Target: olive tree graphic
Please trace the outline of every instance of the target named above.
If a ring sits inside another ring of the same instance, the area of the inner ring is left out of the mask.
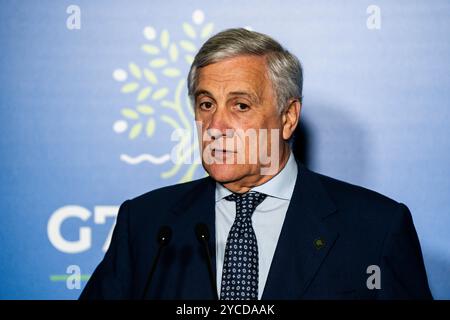
[[[122,118],[114,123],[113,128],[116,133],[127,134],[129,140],[133,140],[140,136],[152,138],[158,126],[162,123],[169,125],[173,130],[179,130],[183,133],[175,147],[177,160],[170,169],[161,173],[161,177],[165,179],[180,175],[179,182],[191,181],[199,163],[193,160],[187,165],[183,165],[186,159],[192,158],[193,154],[198,151],[198,144],[191,139],[194,135],[193,110],[189,98],[183,90],[186,86],[186,75],[181,72],[180,64],[189,67],[193,60],[194,56],[202,42],[211,35],[214,27],[213,23],[204,23],[204,13],[200,10],[195,10],[192,15],[192,23],[182,22],[183,35],[187,38],[177,41],[172,38],[168,30],[164,29],[159,32],[152,26],[144,27],[143,34],[147,41],[141,46],[142,52],[149,56],[148,65],[140,66],[133,62],[129,62],[127,69],[115,69],[112,77],[119,82],[124,82],[121,87],[121,92],[127,95],[134,96],[133,107],[126,107],[119,110]],[[141,154],[135,158],[122,153],[121,160],[130,164],[136,164],[147,161],[153,164],[161,164],[170,160],[170,155],[155,156],[150,154]],[[163,86],[164,78],[174,82],[175,86]]]

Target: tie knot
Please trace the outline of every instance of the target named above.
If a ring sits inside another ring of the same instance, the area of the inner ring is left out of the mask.
[[[268,196],[265,194],[254,191],[251,191],[243,194],[233,193],[224,198],[229,201],[236,201],[236,206],[237,216],[243,215],[244,216],[251,216],[259,204]]]

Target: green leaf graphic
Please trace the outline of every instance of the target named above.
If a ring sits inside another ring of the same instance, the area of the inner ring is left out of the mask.
[[[195,52],[196,50],[196,48],[195,44],[190,41],[185,40],[181,40],[183,41],[180,41],[180,46],[187,51],[191,52]]]
[[[140,102],[146,99],[149,95],[151,91],[151,87],[146,87],[142,89],[139,93],[137,99],[138,102]]]
[[[153,134],[155,130],[155,120],[152,118],[150,118],[147,123],[146,128],[146,133],[148,137],[151,137]]]
[[[159,68],[164,66],[168,63],[167,59],[161,58],[156,58],[158,59],[154,59],[149,62],[149,65],[154,68]]]
[[[143,51],[149,54],[155,55],[159,53],[160,51],[161,50],[157,47],[153,45],[152,45],[144,44],[146,45],[142,45],[141,48]]]
[[[132,109],[128,108],[125,108],[121,110],[122,115],[127,118],[132,119],[138,119],[139,117],[138,113],[136,112]]]
[[[139,84],[135,82],[133,82],[124,85],[121,90],[124,93],[129,93],[133,92],[137,90],[139,86]]]
[[[141,71],[139,67],[134,63],[130,63],[129,66],[130,71],[132,75],[138,79],[140,79],[142,75],[141,76]]]
[[[187,23],[183,23],[183,25],[182,26],[184,31],[187,36],[194,39],[196,38],[196,34],[195,30],[191,25]]]
[[[138,104],[137,109],[140,113],[147,115],[150,115],[154,113],[154,109],[151,106],[147,105],[139,105]]]
[[[172,61],[175,62],[177,60],[178,56],[178,49],[175,43],[172,43],[169,50],[169,54]]]
[[[152,84],[157,84],[158,82],[156,75],[150,70],[148,69],[144,69],[144,75],[147,80]]]
[[[213,23],[209,23],[202,29],[201,34],[201,38],[204,39],[206,38],[211,34],[214,27],[214,25]]]
[[[167,48],[169,44],[169,32],[167,30],[163,30],[160,36],[161,45],[164,49],[168,49]]]
[[[149,40],[141,44],[140,49],[148,60],[148,64],[141,66],[136,61],[128,63],[128,68],[120,69],[121,73],[129,76],[128,82],[122,83],[120,89],[124,93],[133,93],[133,97],[136,97],[136,107],[123,107],[120,111],[122,118],[116,129],[120,132],[124,131],[130,140],[140,137],[154,137],[156,126],[162,122],[174,128],[192,129],[192,125],[189,120],[195,116],[188,96],[184,97],[185,80],[181,78],[182,70],[177,64],[186,62],[191,65],[198,47],[197,41],[208,38],[213,33],[214,23],[203,23],[194,16],[193,20],[182,23],[182,40],[175,39],[167,28],[158,33],[150,26],[143,30],[145,38]],[[176,164],[168,171],[162,172],[161,177],[168,178],[180,174],[180,170],[184,168],[179,181],[188,181],[192,180],[198,164],[191,164],[187,170],[180,164]],[[160,82],[162,76],[162,81],[177,81],[178,85],[173,95],[170,86],[163,87]],[[188,151],[182,154],[183,158],[188,156],[197,149],[192,144]],[[164,112],[166,108],[171,109],[168,115],[161,115],[158,108]],[[181,143],[185,146],[189,146],[190,142],[183,138]]]
[[[154,100],[159,100],[163,98],[168,94],[169,90],[168,88],[161,88],[153,93],[152,98]]]
[[[166,115],[163,115],[160,117],[162,121],[167,123],[173,127],[174,129],[178,129],[181,128],[179,124],[176,121],[176,120],[171,117]]]
[[[143,126],[142,123],[136,123],[131,129],[129,133],[129,139],[134,139],[139,135],[141,131]]]
[[[175,68],[166,68],[163,70],[163,74],[169,77],[176,77],[180,75],[181,73],[179,69]]]

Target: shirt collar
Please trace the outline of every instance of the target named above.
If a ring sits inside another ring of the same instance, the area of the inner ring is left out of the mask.
[[[294,189],[296,181],[298,170],[297,164],[294,157],[292,151],[290,151],[289,158],[286,164],[282,170],[269,180],[263,184],[255,187],[250,191],[256,191],[267,195],[273,197],[285,200],[290,200],[292,196]],[[216,181],[216,185],[215,196],[216,202],[218,201],[233,193],[221,184]]]

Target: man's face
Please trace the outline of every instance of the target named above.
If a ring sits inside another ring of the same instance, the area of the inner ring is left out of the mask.
[[[261,176],[261,168],[268,164],[262,162],[259,155],[261,151],[271,157],[272,150],[278,150],[283,141],[281,134],[282,120],[276,104],[276,97],[270,80],[267,74],[265,58],[257,56],[237,56],[200,68],[195,93],[195,119],[201,126],[202,163],[205,169],[213,179],[224,184],[232,182],[248,180],[250,184]],[[257,137],[257,145],[240,133],[251,132],[247,129],[254,129]],[[267,129],[267,139],[259,140],[261,129]],[[271,134],[276,134],[276,139],[271,139]]]

